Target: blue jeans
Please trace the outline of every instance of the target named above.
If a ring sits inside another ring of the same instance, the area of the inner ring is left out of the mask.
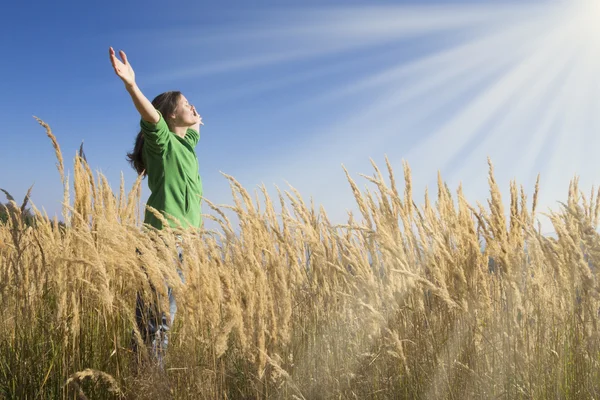
[[[168,345],[168,333],[173,324],[177,309],[176,299],[171,288],[167,286],[167,290],[169,302],[169,311],[170,317],[168,320],[165,313],[159,310],[159,306],[160,302],[155,287],[151,284],[152,293],[157,297],[155,303],[148,305],[145,303],[141,293],[137,292],[136,307],[136,320],[137,326],[141,334],[142,340],[151,351],[151,356],[153,360],[161,369],[164,368],[164,359]],[[181,247],[177,246],[179,262],[183,263],[183,252]],[[184,284],[185,280],[181,270],[177,267],[177,272]],[[138,353],[137,344],[134,339],[132,345],[135,354]]]

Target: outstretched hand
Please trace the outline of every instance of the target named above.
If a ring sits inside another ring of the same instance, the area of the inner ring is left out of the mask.
[[[121,50],[119,53],[123,61],[119,60],[115,55],[115,52],[111,46],[109,52],[110,59],[115,72],[123,81],[127,85],[132,87],[135,83],[135,74],[132,68],[127,59],[125,52]]]

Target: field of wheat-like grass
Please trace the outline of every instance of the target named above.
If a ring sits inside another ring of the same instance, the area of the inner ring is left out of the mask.
[[[374,176],[366,176],[378,190],[362,192],[348,175],[361,215],[350,216],[346,225],[333,226],[324,211],[306,203],[293,188],[279,192],[276,208],[264,187],[260,199],[255,199],[232,177],[227,176],[232,187],[232,206],[224,207],[205,202],[221,229],[213,231],[143,231],[140,226],[140,179],[127,191],[123,183],[116,194],[102,175],[93,173],[81,157],[75,157],[72,178],[66,177],[59,144],[42,120],[55,149],[65,192],[63,222],[49,218],[33,206],[34,222],[21,218],[26,205],[11,202],[8,221],[0,224],[0,397],[9,399],[128,398],[222,399],[253,398],[294,399],[551,399],[600,398],[600,302],[597,269],[600,265],[600,237],[596,231],[600,206],[598,194],[583,195],[575,179],[568,190],[568,202],[549,214],[556,236],[542,236],[536,222],[537,185],[529,203],[523,189],[511,184],[510,208],[506,211],[490,163],[488,204],[470,205],[458,189],[452,192],[440,178],[436,195],[413,201],[410,169],[405,163],[403,184],[399,186],[388,163],[385,177],[374,163]],[[135,322],[136,293],[159,302],[167,311],[165,281],[172,287],[179,304],[163,371],[153,366]],[[183,236],[185,285],[179,278],[175,266],[175,232]],[[240,225],[233,227],[226,216],[234,213]],[[132,340],[143,350],[136,355],[132,351]]]

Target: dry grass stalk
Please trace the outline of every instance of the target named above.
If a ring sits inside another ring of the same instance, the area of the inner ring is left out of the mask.
[[[83,157],[76,157],[73,179],[74,197],[72,205],[65,196],[66,227],[35,209],[35,226],[28,227],[21,216],[25,207],[10,206],[15,212],[0,228],[0,302],[6,312],[0,331],[0,388],[14,397],[66,398],[64,382],[75,389],[127,397],[149,397],[163,393],[166,384],[180,398],[314,398],[318,397],[487,398],[502,396],[510,398],[579,398],[584,391],[598,397],[600,376],[596,360],[600,350],[598,329],[600,237],[596,231],[600,192],[582,196],[577,179],[573,180],[564,208],[548,213],[558,237],[544,237],[536,227],[539,176],[530,209],[524,189],[511,182],[507,213],[490,162],[488,206],[469,204],[460,186],[454,195],[438,174],[437,199],[433,205],[426,191],[421,207],[414,200],[409,164],[403,163],[404,188],[399,188],[387,157],[389,185],[373,161],[374,176],[364,176],[375,188],[361,191],[344,168],[363,219],[359,223],[350,212],[347,224],[332,226],[324,209],[304,200],[292,186],[284,193],[277,187],[278,211],[263,185],[254,200],[235,178],[226,175],[232,190],[233,206],[218,206],[205,199],[220,229],[193,233],[181,229],[141,230],[139,226],[140,178],[126,194],[123,179],[117,196],[101,173],[94,177]],[[179,302],[161,389],[153,384],[153,378],[138,370],[131,349],[132,340],[142,347],[140,358],[147,357],[135,320],[135,295],[157,303],[168,316],[167,282]],[[56,139],[44,124],[55,149],[66,194],[69,189]],[[177,263],[175,234],[183,235],[184,264]],[[180,280],[175,267],[181,268],[186,282]],[[107,384],[88,386],[89,379]]]

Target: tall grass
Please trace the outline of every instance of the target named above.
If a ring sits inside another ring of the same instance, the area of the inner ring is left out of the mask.
[[[207,201],[220,231],[141,231],[140,226],[140,179],[127,194],[122,181],[119,193],[114,193],[101,173],[95,176],[82,158],[75,157],[71,188],[65,175],[61,152],[49,127],[44,124],[55,148],[65,192],[64,227],[35,208],[36,221],[32,227],[19,218],[24,208],[12,202],[10,219],[0,226],[0,301],[4,321],[0,326],[0,397],[21,399],[58,398],[294,398],[518,399],[593,398],[600,396],[598,266],[600,262],[600,239],[596,231],[600,206],[598,193],[582,194],[575,179],[569,188],[568,200],[559,211],[549,213],[557,238],[545,237],[536,227],[536,189],[530,205],[523,189],[511,184],[510,209],[506,211],[490,164],[488,204],[469,205],[459,188],[453,195],[440,176],[436,198],[426,195],[420,207],[412,198],[410,168],[404,164],[404,188],[399,188],[389,163],[387,180],[374,163],[374,176],[365,176],[378,190],[362,192],[348,175],[361,215],[352,216],[343,227],[331,224],[324,210],[308,205],[294,189],[278,192],[279,214],[264,186],[262,198],[255,201],[233,177],[227,176],[232,188],[232,206],[216,206]],[[131,351],[132,339],[142,345],[135,321],[136,293],[141,292],[149,301],[157,298],[150,285],[156,288],[161,303],[167,311],[165,279],[179,301],[164,371],[154,367],[144,347],[138,358]],[[180,281],[175,269],[175,233],[183,234],[185,285]],[[232,209],[240,223],[234,229],[224,210]]]

